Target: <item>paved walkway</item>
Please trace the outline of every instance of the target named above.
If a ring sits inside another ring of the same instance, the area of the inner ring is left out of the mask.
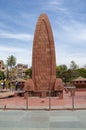
[[[41,111],[43,110],[37,111],[38,110],[31,111],[13,110],[4,110],[6,111],[0,110],[0,130],[86,130],[86,110],[72,111],[63,110],[57,111]]]

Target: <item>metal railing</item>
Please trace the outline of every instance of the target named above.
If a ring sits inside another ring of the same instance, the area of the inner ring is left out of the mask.
[[[74,102],[75,90],[76,87],[74,86],[71,86],[63,88],[65,89],[69,89],[70,92],[72,97],[72,110],[74,110]]]
[[[64,95],[63,99],[59,99],[58,97],[54,97],[50,96],[52,95],[52,93],[50,90],[47,97],[30,97],[30,95],[28,91],[22,91],[14,92],[19,95],[13,97],[2,99],[0,99],[0,109],[22,109],[26,110],[35,109],[41,109],[39,110],[43,109],[52,110],[68,109],[72,110],[79,109],[86,109],[86,92],[76,92],[76,90],[75,86],[71,86],[63,88],[68,90],[68,94],[65,94],[65,89],[64,91]],[[24,94],[26,95],[26,98],[23,98],[25,97],[21,95]]]

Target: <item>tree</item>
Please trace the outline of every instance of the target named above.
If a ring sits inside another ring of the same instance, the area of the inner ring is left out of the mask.
[[[60,65],[56,68],[62,71],[67,71],[67,67],[64,63],[63,65]]]
[[[7,66],[9,66],[12,71],[12,66],[13,68],[16,64],[16,58],[12,55],[8,57],[7,60]]]
[[[80,74],[80,76],[86,78],[86,69],[84,68],[79,68],[78,70]]]
[[[76,61],[71,61],[70,65],[70,69],[73,70],[78,69],[78,65],[74,62]]]
[[[71,80],[75,79],[80,76],[80,74],[79,69],[74,69],[76,70],[71,70]]]
[[[61,65],[57,66],[56,70],[56,74],[57,78],[61,78],[64,82],[70,82],[71,80],[80,76],[80,71],[79,73],[78,69],[74,69],[78,67],[74,61],[72,61],[71,68],[72,69],[68,69],[66,65],[64,64],[65,65]]]
[[[26,76],[30,76],[28,77],[32,78],[32,67],[30,68],[27,70],[26,70],[25,74],[26,72]]]
[[[9,71],[7,66],[7,69],[6,78],[9,79]]]
[[[0,71],[0,80],[4,80],[5,78],[4,72]]]
[[[71,79],[72,74],[72,70],[70,69],[69,69],[63,73],[63,81],[65,82],[69,82]]]
[[[85,70],[86,68],[86,63],[84,66]]]
[[[8,57],[7,60],[7,69],[9,66],[10,70],[10,77],[12,77],[12,70],[13,68],[16,64],[16,58],[12,55]]]
[[[64,63],[63,65],[60,65],[56,67],[56,76],[57,78],[61,78],[64,82],[66,81],[65,74],[67,71],[67,67]]]

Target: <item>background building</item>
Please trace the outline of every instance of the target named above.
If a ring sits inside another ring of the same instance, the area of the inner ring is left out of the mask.
[[[77,78],[71,81],[71,82],[74,86],[75,84],[76,90],[86,90],[86,78],[80,77]]]
[[[0,60],[0,71],[4,72],[4,73],[6,76],[7,68],[4,64],[3,60]]]
[[[17,64],[16,69],[16,77],[19,78],[24,78],[25,77],[25,73],[28,68],[28,65],[22,64]]]
[[[12,67],[12,72],[9,71],[9,75],[11,75],[12,79],[20,78],[24,78],[26,75],[26,73],[25,73],[28,69],[28,65],[26,64],[20,64],[22,63],[18,64],[13,68]],[[2,60],[0,60],[0,71],[4,72],[5,76],[7,76],[7,68],[4,64],[4,61]]]

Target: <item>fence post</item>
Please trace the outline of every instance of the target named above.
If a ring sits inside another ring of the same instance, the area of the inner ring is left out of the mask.
[[[28,91],[26,91],[26,110],[28,110]]]
[[[74,102],[75,90],[74,91],[75,87],[74,85],[72,88],[71,86],[71,90],[72,102],[72,110],[74,110]]]
[[[49,91],[49,110],[51,110],[51,91]]]
[[[70,90],[70,95],[72,99],[71,98],[72,102],[72,110],[74,110],[74,102],[75,90],[76,87],[72,85],[73,86],[65,87],[65,88]]]
[[[72,110],[74,110],[74,89],[73,88],[71,89],[72,93]]]

